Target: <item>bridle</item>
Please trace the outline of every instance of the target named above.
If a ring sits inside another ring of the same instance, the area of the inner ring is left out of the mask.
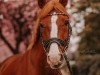
[[[61,53],[66,61],[68,67],[71,75],[73,75],[71,68],[69,63],[68,58],[66,54],[66,51],[68,48],[69,43],[71,34],[72,34],[72,29],[70,25],[69,20],[65,20],[65,24],[67,28],[68,26],[68,37],[65,38],[67,39],[61,40],[63,39],[53,38],[52,38],[46,41],[46,39],[45,41],[42,35],[42,24],[40,24],[40,36],[42,40],[43,47],[46,53],[46,55],[47,55],[49,51],[48,50],[50,49],[48,49],[52,43],[57,43],[60,47],[60,45],[64,46],[64,52],[61,52]],[[69,17],[68,14],[64,13],[58,13],[54,14],[48,14],[47,16],[57,15],[61,15]]]
[[[48,50],[50,49],[48,49],[52,43],[56,43],[60,46],[63,46],[64,48],[64,52],[61,53],[64,53],[68,47],[69,43],[72,30],[70,25],[69,20],[65,20],[65,24],[67,28],[68,25],[68,37],[65,38],[67,39],[61,40],[63,39],[53,38],[52,38],[48,40],[44,40],[43,36],[42,35],[42,26],[40,24],[40,33],[42,41],[43,46],[46,53],[46,55],[49,51]],[[57,15],[61,15],[68,16],[68,14],[64,13],[58,13],[54,14],[48,14],[48,16]]]

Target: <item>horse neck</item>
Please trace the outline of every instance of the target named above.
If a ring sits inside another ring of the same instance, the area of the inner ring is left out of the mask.
[[[42,44],[41,38],[39,38],[35,44],[32,50],[31,49],[31,53],[32,57],[31,55],[32,60],[34,60],[38,63],[39,63],[43,60],[40,60],[45,58],[46,61],[46,55],[44,50]]]

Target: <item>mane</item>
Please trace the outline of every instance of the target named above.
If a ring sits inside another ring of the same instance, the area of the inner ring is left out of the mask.
[[[46,2],[46,0],[38,0],[38,4],[41,9],[45,6]],[[65,8],[66,4],[67,6],[68,0],[59,0],[59,1]]]
[[[68,13],[67,13],[65,8],[61,3],[57,1],[52,0],[50,1],[46,4],[45,5],[43,8],[44,9],[40,9],[42,10],[38,13],[36,22],[34,26],[33,27],[32,40],[31,38],[30,43],[28,47],[28,51],[30,48],[31,50],[34,45],[35,44],[38,32],[38,31],[40,20],[47,16],[54,8],[55,10],[65,14],[65,12],[68,16]],[[70,18],[68,17],[67,17],[68,19]]]

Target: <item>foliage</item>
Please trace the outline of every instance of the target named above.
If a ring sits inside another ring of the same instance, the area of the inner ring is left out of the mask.
[[[100,21],[100,0],[84,0],[80,2],[79,1],[79,6],[75,8],[77,8],[79,13],[83,13],[84,12],[85,27],[83,31],[83,33],[82,31],[79,35],[81,38],[81,40],[80,40],[78,49],[76,53],[76,64],[74,65],[77,70],[78,74],[76,75],[100,75],[100,71],[99,73],[100,67],[100,54],[99,56],[100,52],[100,25],[99,27]]]
[[[26,3],[22,2],[22,3],[21,5],[19,1],[19,4],[15,2],[15,3],[11,1],[12,2],[6,2],[0,1],[0,18],[1,16],[0,21],[0,39],[3,40],[3,41],[8,47],[12,52],[12,53],[16,54],[19,53],[19,48],[21,43],[24,42],[24,43],[27,47],[28,43],[28,40],[31,33],[31,31],[30,26],[32,29],[32,25],[34,25],[34,22],[36,18],[35,14],[36,16],[36,11],[38,10],[37,3],[35,0],[31,1],[30,1]],[[14,35],[14,39],[16,43],[14,48],[10,43],[11,41],[7,40],[8,37],[5,36],[3,32],[3,28],[6,27],[8,27],[8,32],[13,33]]]
[[[99,27],[100,21],[100,14],[90,13],[89,15],[85,17],[85,28],[82,34],[81,35],[82,39],[81,40],[80,45],[78,50],[80,51],[80,55],[89,54],[100,54],[100,35],[99,37],[100,31],[100,25]]]

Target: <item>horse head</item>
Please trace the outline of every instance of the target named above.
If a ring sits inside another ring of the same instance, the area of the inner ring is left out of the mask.
[[[63,56],[66,51],[67,50],[69,41],[70,33],[71,29],[70,31],[69,18],[65,8],[59,1],[59,0],[52,0],[48,2],[43,8],[40,12],[38,16],[37,22],[35,23],[37,23],[34,29],[34,32],[38,33],[35,31],[39,28],[37,27],[40,27],[40,30],[42,41],[43,46],[45,51],[47,55],[47,61],[49,65],[50,65],[52,69],[56,69],[61,67],[65,64],[63,64],[65,59],[64,60],[64,56]],[[34,34],[35,36],[36,38],[36,34]]]
[[[68,15],[66,11],[65,12],[65,8],[61,5],[62,4],[57,2],[57,5],[55,2],[54,6],[52,5],[48,6],[47,4],[46,8],[44,7],[46,9],[43,9],[43,13],[41,11],[41,14],[43,14],[41,20],[40,21],[41,29],[41,33],[42,41],[45,51],[47,55],[47,60],[48,64],[52,67],[50,68],[56,69],[62,67],[64,64],[64,60],[65,60],[63,55],[66,51],[68,47],[69,40],[70,34],[70,28]]]
[[[68,47],[69,40],[70,34],[69,21],[67,17],[66,16],[68,15],[60,13],[54,10],[54,11],[49,14],[49,15],[42,19],[40,23],[41,27],[40,30],[41,28],[40,34],[41,32],[42,43],[44,47],[45,51],[47,55],[47,61],[50,66],[54,69],[59,68],[63,65],[64,59],[63,55],[66,51]]]

